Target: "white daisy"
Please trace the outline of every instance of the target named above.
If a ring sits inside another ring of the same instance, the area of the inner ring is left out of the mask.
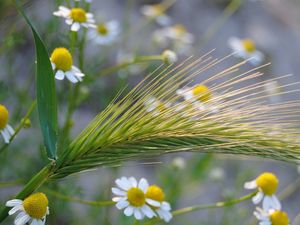
[[[256,204],[261,203],[259,202],[263,201],[263,208],[266,212],[267,211],[271,209],[279,210],[281,209],[281,205],[278,199],[275,194],[277,190],[279,182],[277,178],[274,174],[266,172],[264,173],[263,173],[254,180],[249,182],[245,182],[244,187],[247,189],[258,189],[258,191],[256,195],[252,198],[253,203]]]
[[[52,65],[53,70],[55,70],[55,78],[59,80],[63,80],[66,76],[68,78],[67,79],[73,83],[78,83],[76,82],[82,81],[82,77],[86,76],[81,72],[79,68],[78,68],[73,65],[73,61],[71,53],[65,48],[60,47],[62,48],[56,48],[52,53],[50,58]]]
[[[155,185],[152,185],[148,187],[145,196],[146,194],[146,198],[153,200],[149,203],[160,218],[166,222],[169,222],[172,218],[171,208],[169,203],[165,201],[164,202],[165,196],[165,195],[161,188]]]
[[[65,18],[66,20],[65,19],[66,24],[70,25],[71,27],[71,31],[78,32],[81,26],[82,26],[86,28],[94,28],[96,27],[94,17],[92,13],[89,13],[84,10],[85,9],[79,8],[73,8],[69,9],[69,8],[63,6],[59,6],[59,10],[54,12],[53,15]]]
[[[235,37],[231,37],[228,42],[230,47],[234,51],[236,56],[247,60],[254,65],[258,65],[262,63],[264,59],[265,58],[263,53],[257,50],[256,47],[255,43],[250,39],[240,39]]]
[[[12,214],[18,213],[14,221],[15,225],[24,225],[28,223],[31,225],[44,225],[46,220],[46,215],[49,215],[48,200],[45,194],[41,193],[36,193],[31,195],[24,200],[16,199],[10,200],[6,202],[6,206],[8,207],[12,207],[12,209],[7,213],[10,215],[14,215]]]
[[[152,5],[146,5],[142,6],[140,11],[141,11],[142,14],[150,19],[155,19],[155,20],[158,24],[162,26],[166,26],[171,24],[171,18],[167,15],[164,13],[165,9],[163,5],[161,4],[154,4]]]
[[[3,137],[5,143],[7,144],[9,143],[11,138],[14,134],[15,132],[13,128],[8,124],[9,116],[9,112],[5,106],[0,104],[0,130]]]
[[[155,114],[153,115],[156,115],[165,110],[171,106],[171,104],[165,103],[152,96],[150,96],[145,102],[146,110],[147,112],[151,112]]]
[[[160,47],[165,48],[169,48],[173,49],[178,53],[187,53],[192,50],[192,45],[194,41],[194,35],[188,32],[184,26],[179,24],[175,25],[156,30],[153,34],[153,38],[154,42],[158,44]]]
[[[178,95],[183,97],[186,101],[190,101],[194,102],[195,101],[199,101],[203,103],[208,102],[212,97],[212,93],[210,89],[206,86],[201,84],[199,84],[192,87],[188,87],[180,89],[179,88],[176,92]]]
[[[106,23],[101,23],[97,25],[96,29],[91,29],[89,33],[89,37],[90,39],[96,41],[94,42],[100,45],[108,45],[116,41],[119,36],[120,32],[120,25],[117,21],[113,20]]]
[[[289,218],[287,213],[279,210],[275,210],[273,209],[266,211],[258,207],[254,213],[255,217],[259,220],[259,224],[262,225],[289,225],[290,223]]]
[[[146,198],[145,194],[149,186],[147,180],[143,178],[138,182],[134,177],[127,178],[123,177],[115,181],[118,187],[113,187],[112,192],[118,197],[113,197],[112,201],[116,202],[116,207],[121,210],[124,209],[124,214],[127,216],[135,215],[133,216],[138,220],[142,220],[145,216],[151,218],[155,216],[154,212],[149,205],[153,204],[153,200]]]

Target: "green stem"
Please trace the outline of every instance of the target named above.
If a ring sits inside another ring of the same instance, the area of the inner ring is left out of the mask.
[[[25,186],[19,193],[15,198],[18,199],[24,199],[31,194],[48,180],[48,178],[53,172],[54,164],[52,163],[50,163],[37,173]],[[0,212],[0,223],[8,216],[8,212],[10,208],[6,207],[4,207]]]
[[[197,205],[188,207],[173,211],[172,214],[174,217],[177,216],[185,214],[199,210],[208,209],[220,208],[225,207],[232,206],[250,199],[256,195],[257,193],[258,192],[254,192],[250,194],[237,199],[229,200],[230,201],[219,202],[211,204],[203,205]],[[161,219],[156,218],[145,224],[147,225],[151,225],[161,221]]]
[[[112,67],[107,68],[101,71],[99,75],[97,75],[101,77],[103,76],[107,76],[119,70],[127,67],[134,64],[149,62],[154,61],[163,61],[163,59],[162,55],[153,55],[151,56],[139,56],[134,59],[134,60],[118,64]]]
[[[52,190],[44,188],[45,192],[50,195],[54,197],[58,198],[62,200],[74,202],[87,205],[94,206],[110,206],[115,204],[115,202],[111,201],[89,201],[85,200],[75,197],[68,196]]]
[[[23,184],[25,182],[21,179],[17,179],[19,180],[12,181],[0,182],[0,188],[5,188],[9,187],[16,186]]]
[[[201,45],[203,45],[207,43],[211,38],[222,26],[228,19],[230,17],[239,9],[242,3],[242,0],[232,0],[224,10],[221,16],[210,26],[201,39]]]
[[[139,222],[139,220],[135,220],[133,225],[139,225],[140,220]]]
[[[1,147],[0,152],[1,153],[10,145],[17,135],[21,130],[24,126],[26,122],[26,121],[29,117],[35,108],[37,103],[36,99],[31,105],[27,112],[21,121],[19,125],[15,130],[15,132],[11,137],[9,141],[10,142],[6,144]]]

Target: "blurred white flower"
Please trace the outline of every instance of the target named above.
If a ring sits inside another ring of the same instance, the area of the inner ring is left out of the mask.
[[[223,180],[224,176],[225,178],[225,173],[223,168],[217,167],[214,168],[210,171],[209,176],[212,180],[217,180],[215,181]]]
[[[86,28],[96,28],[94,17],[92,13],[89,13],[84,10],[85,9],[79,8],[73,8],[69,9],[69,8],[63,6],[59,6],[59,10],[54,12],[53,15],[65,18],[66,25],[67,24],[71,26],[71,31],[78,32],[81,27],[82,26]]]
[[[172,166],[179,170],[182,170],[186,168],[186,160],[182,157],[175,157],[172,161]]]
[[[178,58],[176,53],[173,51],[169,50],[165,50],[162,54],[163,60],[166,64],[172,64],[176,62],[177,62]]]
[[[273,103],[279,102],[280,100],[280,93],[282,92],[282,88],[279,84],[278,81],[274,80],[272,81],[268,81],[268,82],[264,84],[264,88],[266,92],[269,97],[270,101]]]
[[[151,96],[147,98],[145,102],[146,110],[147,112],[151,112],[154,114],[152,115],[157,115],[169,108],[171,105],[171,104],[163,102],[159,100],[153,96]]]
[[[259,220],[259,224],[262,225],[289,225],[290,223],[289,218],[287,213],[279,210],[269,209],[271,210],[266,211],[258,207],[254,213],[255,217]]]
[[[163,48],[168,48],[168,47],[173,49],[178,53],[185,53],[189,52],[194,41],[194,37],[193,34],[189,33],[183,25],[177,24],[175,25],[163,28],[156,30],[153,34],[153,39],[156,44]]]
[[[9,116],[9,112],[5,106],[0,104],[0,128],[1,134],[3,138],[5,143],[8,144],[11,138],[14,134],[15,132],[13,128],[8,124]]]
[[[97,29],[91,29],[89,32],[89,38],[99,45],[107,45],[111,44],[117,40],[119,36],[120,32],[120,25],[117,21],[113,20],[106,23],[99,23],[96,28]]]
[[[265,57],[264,54],[256,49],[256,46],[253,40],[249,39],[240,39],[235,37],[231,37],[228,42],[230,44],[229,45],[234,52],[236,56],[242,58],[246,60],[249,60],[250,63],[254,65],[258,65],[262,63]]]
[[[281,205],[278,199],[275,194],[277,190],[279,182],[277,178],[274,174],[267,172],[263,173],[254,180],[249,182],[244,183],[244,188],[249,189],[258,189],[258,191],[256,195],[252,198],[253,203],[256,204],[261,203],[259,202],[263,201],[263,208],[266,212],[267,211],[271,209],[279,210],[281,209]]]
[[[154,4],[152,5],[145,5],[141,7],[141,13],[145,16],[151,19],[155,19],[155,20],[158,24],[162,26],[166,26],[171,24],[171,18],[163,12],[165,11],[163,4]]]
[[[86,76],[81,72],[79,68],[78,68],[73,65],[73,61],[71,53],[65,48],[60,47],[62,48],[56,48],[52,53],[50,59],[52,66],[53,70],[55,70],[55,78],[59,80],[63,80],[66,76],[70,82],[75,83],[82,81],[82,77]]]

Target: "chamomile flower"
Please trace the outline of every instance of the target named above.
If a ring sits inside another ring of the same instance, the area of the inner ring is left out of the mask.
[[[262,63],[264,59],[264,55],[262,52],[258,51],[255,44],[253,40],[249,39],[240,39],[235,37],[231,37],[228,42],[231,49],[235,52],[236,56],[247,60],[254,65],[258,65]]]
[[[9,112],[5,106],[0,104],[0,130],[3,137],[5,143],[9,143],[10,139],[15,132],[13,128],[8,124],[9,116]]]
[[[280,210],[281,209],[281,205],[278,199],[275,195],[275,193],[277,190],[279,182],[277,178],[274,174],[268,172],[264,172],[266,173],[263,173],[254,180],[253,181],[247,182],[244,184],[244,188],[249,189],[258,189],[258,191],[256,195],[252,198],[253,203],[256,204],[261,203],[259,202],[263,201],[263,208],[266,212],[270,209]]]
[[[272,209],[267,211],[263,210],[264,209],[257,208],[255,212],[254,213],[255,217],[259,220],[259,224],[262,225],[289,225],[290,223],[288,215],[286,212],[280,210],[276,210]]]
[[[145,102],[144,104],[146,108],[146,111],[149,112],[153,113],[154,116],[158,115],[162,112],[168,109],[172,105],[169,103],[163,102],[152,96],[150,96]]]
[[[159,187],[155,185],[152,185],[148,187],[145,195],[146,197],[147,198],[152,200],[150,204],[152,209],[157,213],[160,218],[166,222],[168,222],[172,219],[172,215],[170,211],[171,209],[171,208],[169,203],[165,201],[165,195],[162,189]]]
[[[48,200],[45,194],[41,193],[34,193],[28,197],[23,200],[17,199],[10,200],[6,202],[6,206],[8,207],[12,207],[12,209],[7,213],[10,215],[14,215],[12,214],[18,213],[14,221],[15,225],[24,225],[28,223],[32,225],[44,225],[46,220],[46,215],[49,215]]]
[[[167,15],[164,13],[165,9],[163,5],[161,4],[153,4],[151,5],[146,5],[142,6],[140,11],[141,11],[142,14],[150,19],[155,19],[155,20],[159,25],[164,26],[170,25],[171,21],[171,18]]]
[[[208,102],[212,97],[212,93],[210,89],[206,86],[202,84],[199,84],[193,87],[188,87],[180,89],[178,89],[176,93],[181,96],[187,101],[199,101],[203,103]]]
[[[95,29],[91,29],[89,33],[89,38],[94,41],[95,41],[96,44],[103,45],[108,45],[116,41],[120,33],[120,25],[117,21],[113,20],[106,23],[99,23],[96,27]]]
[[[65,18],[66,25],[67,24],[71,26],[71,31],[78,32],[81,27],[82,26],[86,28],[95,28],[95,22],[93,14],[85,11],[84,9],[80,8],[73,8],[69,9],[69,8],[63,6],[59,6],[59,10],[54,12],[53,15]]]
[[[53,70],[55,70],[55,78],[59,80],[63,80],[66,76],[70,82],[75,83],[82,81],[82,77],[86,76],[80,71],[80,69],[74,66],[73,63],[72,55],[71,54],[66,48],[60,47],[61,48],[56,48],[52,53],[50,58]]]
[[[138,220],[142,220],[145,216],[151,218],[155,216],[154,212],[149,205],[152,205],[153,201],[156,203],[156,201],[147,198],[146,195],[149,185],[146,179],[142,178],[138,183],[135,178],[131,177],[129,178],[123,177],[116,180],[117,187],[112,187],[112,192],[117,196],[112,199],[116,203],[116,207],[121,210],[125,209],[124,210],[124,214],[127,216],[135,215],[133,216]]]

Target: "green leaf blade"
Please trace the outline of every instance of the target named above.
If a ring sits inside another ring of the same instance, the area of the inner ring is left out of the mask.
[[[33,26],[30,21],[21,8],[19,8],[20,13],[24,18],[29,26],[30,26],[34,36],[36,52],[36,85],[37,101],[39,117],[40,125],[48,157],[53,160],[56,160],[57,140],[57,104],[55,83],[53,71],[49,57],[48,53],[44,44],[39,35]]]

